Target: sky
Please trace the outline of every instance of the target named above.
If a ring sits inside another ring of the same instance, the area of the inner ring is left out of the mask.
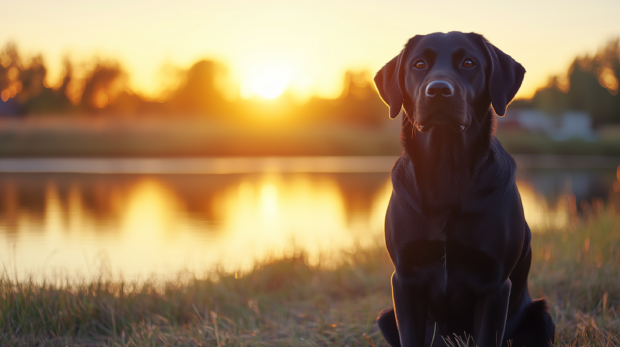
[[[129,73],[131,87],[146,96],[158,96],[162,89],[162,71],[171,66],[186,68],[201,58],[214,59],[225,64],[233,81],[238,84],[242,95],[247,97],[258,94],[271,98],[286,87],[301,99],[313,95],[335,97],[340,93],[344,71],[367,69],[374,73],[399,52],[408,38],[418,34],[453,31],[477,32],[523,65],[528,70],[518,97],[530,97],[536,89],[546,84],[550,75],[564,73],[576,55],[593,54],[610,39],[620,36],[620,1],[523,0],[518,2],[475,0],[464,1],[340,0],[283,0],[263,1],[255,0],[201,1],[117,0],[95,1],[61,0],[0,0],[3,15],[0,21],[0,46],[12,40],[24,55],[43,53],[52,83],[62,75],[62,59],[68,56],[74,61],[87,61],[96,56],[118,60]]]

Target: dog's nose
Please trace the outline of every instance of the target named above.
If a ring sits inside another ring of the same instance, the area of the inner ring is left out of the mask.
[[[451,97],[454,93],[454,87],[449,82],[442,80],[436,80],[431,82],[427,85],[425,93],[429,97],[434,97],[438,95],[445,97]]]

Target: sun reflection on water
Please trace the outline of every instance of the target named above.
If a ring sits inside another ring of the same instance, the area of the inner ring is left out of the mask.
[[[123,178],[116,181],[109,177],[82,176],[46,179],[44,184],[38,176],[20,181],[1,181],[0,199],[5,202],[0,209],[0,254],[13,254],[12,259],[2,259],[15,265],[22,274],[42,272],[52,269],[68,269],[70,273],[95,274],[101,269],[92,269],[92,264],[105,263],[110,275],[145,276],[151,273],[176,274],[181,269],[200,271],[217,265],[229,269],[249,268],[255,261],[289,252],[294,248],[306,250],[312,262],[317,262],[321,253],[333,253],[358,245],[368,245],[380,239],[385,211],[392,186],[385,174],[371,174],[360,182],[350,182],[348,175],[274,174],[231,175],[224,179],[207,176],[190,183],[184,182],[188,178],[158,176]]]
[[[162,183],[152,179],[147,179],[136,184],[130,191],[126,200],[121,225],[122,232],[126,237],[139,240],[144,244],[149,244],[156,240],[163,238],[167,232],[172,232],[178,224],[176,211],[180,210],[176,195],[167,189]]]
[[[242,181],[237,186],[233,186],[218,199],[223,207],[223,217],[227,222],[227,237],[220,240],[220,249],[229,249],[223,253],[251,255],[244,262],[250,266],[252,259],[262,259],[268,256],[280,254],[291,247],[302,247],[315,261],[321,251],[327,252],[352,246],[355,242],[370,243],[373,233],[368,230],[353,230],[351,225],[347,222],[347,213],[342,193],[335,182],[328,179],[318,180],[302,175],[286,178],[275,175],[270,175]]]
[[[382,242],[385,213],[392,189],[388,173],[362,174],[293,174],[263,173],[262,174],[153,176],[43,175],[0,176],[0,254],[4,263],[22,274],[68,268],[73,273],[98,274],[92,264],[105,262],[111,274],[133,277],[151,274],[172,275],[183,269],[199,273],[217,266],[227,269],[248,269],[256,261],[302,249],[308,253],[311,262],[317,263],[321,254],[337,255],[339,251],[359,245],[364,246]],[[569,191],[552,200],[538,191],[530,181],[519,179],[518,184],[526,218],[533,232],[567,228],[576,214],[575,198]]]
[[[523,181],[517,181],[517,185],[520,193],[526,220],[529,226],[533,232],[537,232],[549,230],[560,230],[565,228],[568,224],[571,218],[574,213],[571,214],[571,204],[574,204],[575,197],[571,194],[562,194],[554,205],[550,205],[548,199],[543,195],[535,191],[530,183]]]

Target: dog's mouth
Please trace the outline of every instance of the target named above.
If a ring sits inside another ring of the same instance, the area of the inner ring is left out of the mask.
[[[427,98],[418,100],[417,111],[415,117],[415,125],[418,131],[423,132],[427,132],[433,128],[460,133],[465,132],[469,125],[469,120],[466,103],[459,98],[458,100],[432,100]]]
[[[430,130],[434,127],[439,127],[448,128],[454,132],[458,133],[462,133],[463,132],[467,129],[467,125],[461,124],[462,125],[450,124],[425,124],[423,125],[419,123],[415,123],[416,127],[418,131],[422,132],[426,132]]]
[[[458,133],[462,133],[468,128],[469,124],[465,122],[459,120],[455,120],[448,115],[440,112],[429,117],[424,117],[428,119],[417,121],[414,124],[417,130],[421,132],[426,132],[430,130],[434,127],[437,127],[443,129],[448,129],[454,132]]]

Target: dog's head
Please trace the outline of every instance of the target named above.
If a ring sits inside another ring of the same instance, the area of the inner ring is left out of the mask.
[[[483,36],[473,33],[450,32],[416,36],[410,39],[401,52],[381,69],[375,77],[376,86],[382,99],[389,107],[389,116],[394,119],[402,109],[419,130],[424,132],[434,126],[448,127],[457,132],[462,132],[469,127],[477,107],[481,107],[487,110],[491,104],[497,115],[504,116],[507,106],[518,90],[524,77],[525,69],[513,59],[491,44]]]

